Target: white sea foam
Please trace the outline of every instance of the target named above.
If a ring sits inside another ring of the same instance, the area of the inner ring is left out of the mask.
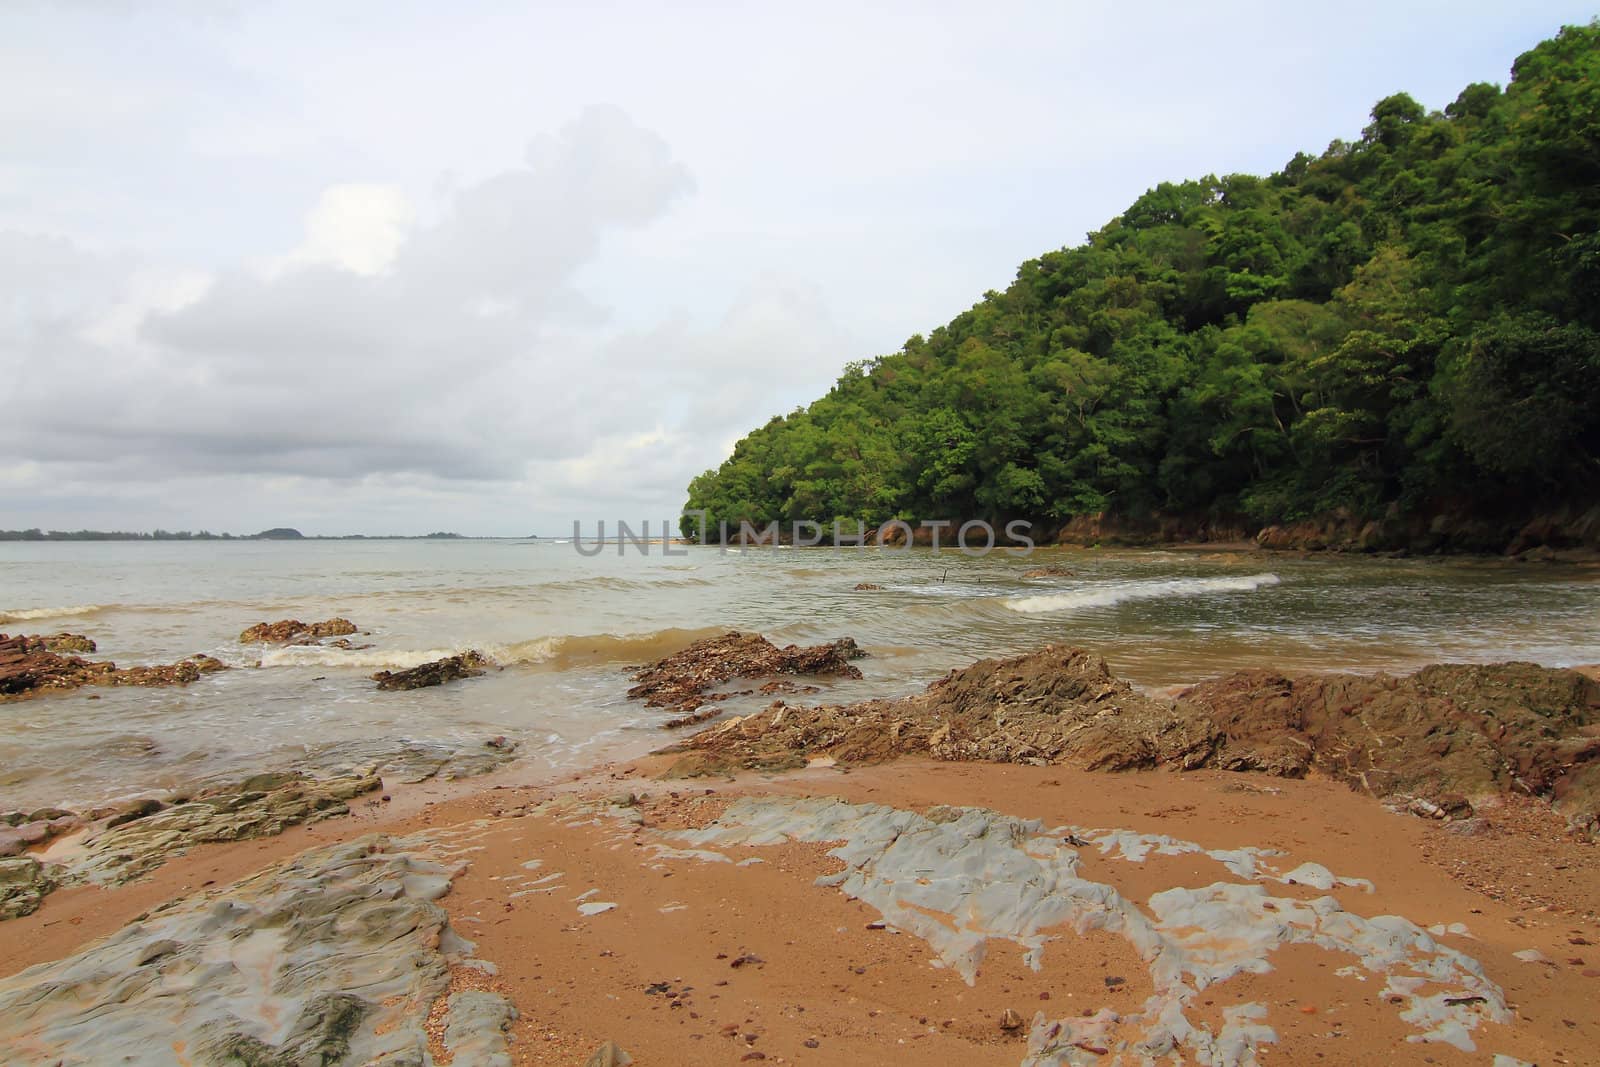
[[[8,610],[0,612],[0,624],[12,622],[59,618],[79,617],[96,613],[105,609],[104,605],[89,604],[85,605]]]
[[[1005,600],[1005,606],[1014,611],[1029,614],[1072,611],[1111,606],[1128,601],[1202,596],[1219,593],[1247,592],[1278,584],[1280,579],[1272,572],[1245,576],[1206,578],[1177,578],[1115,582],[1102,582],[1062,592]]]

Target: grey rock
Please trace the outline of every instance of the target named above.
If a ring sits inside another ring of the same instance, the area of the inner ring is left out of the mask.
[[[444,1043],[456,1062],[483,1067],[511,1067],[512,1062],[506,1035],[517,1016],[517,1010],[504,996],[480,990],[463,990],[451,994],[448,999]]]
[[[302,854],[223,890],[188,898],[69,957],[0,980],[0,1043],[13,1062],[160,1065],[182,1062],[257,1067],[347,1064],[422,1065],[431,1062],[423,1023],[431,1005],[446,991],[453,953],[466,944],[450,931],[445,911],[407,891],[420,880],[449,879],[455,871],[438,862],[427,839],[372,836]],[[446,1017],[452,1047],[467,1050],[455,1062],[498,1064],[510,1008],[473,996]]]

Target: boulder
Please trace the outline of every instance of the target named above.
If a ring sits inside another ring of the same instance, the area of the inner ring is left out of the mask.
[[[449,681],[482,675],[485,668],[495,665],[490,659],[474,649],[466,652],[396,672],[380,671],[371,676],[381,690],[410,690],[441,685]]]
[[[713,694],[708,691],[736,677],[755,679],[790,675],[833,676],[859,679],[863,675],[850,661],[867,655],[849,636],[824,645],[802,647],[791,645],[780,649],[761,635],[735,632],[697,642],[634,673],[635,684],[628,692],[629,699],[643,699],[647,706],[665,708],[686,717],[703,705],[735,694]]]
[[[291,619],[268,623],[258,623],[244,630],[238,639],[242,643],[291,644],[310,644],[327,637],[337,637],[357,633],[357,627],[349,620],[339,616],[322,622],[306,623]]]

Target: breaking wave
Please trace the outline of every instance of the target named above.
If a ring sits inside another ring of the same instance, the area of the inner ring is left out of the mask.
[[[1199,596],[1217,593],[1247,592],[1278,584],[1280,580],[1276,574],[1264,573],[1249,576],[1206,578],[1182,578],[1143,580],[1114,584],[1101,584],[1069,591],[1007,600],[1004,605],[1011,610],[1027,614],[1070,611],[1110,606],[1129,601]]]
[[[501,666],[517,666],[560,671],[581,667],[609,664],[628,665],[646,663],[678,651],[699,640],[724,634],[727,628],[670,628],[641,634],[556,635],[508,644],[489,643],[424,649],[363,649],[347,650],[322,646],[289,646],[265,651],[260,660],[262,667],[336,667],[401,670],[457,654],[473,647]]]
[[[106,605],[89,604],[85,605],[23,609],[0,611],[0,624],[22,621],[85,616],[106,610]]]

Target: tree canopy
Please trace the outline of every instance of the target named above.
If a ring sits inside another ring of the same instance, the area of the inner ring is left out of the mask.
[[[1240,174],[1157,185],[1083,243],[1024,262],[1011,285],[894,353],[849,365],[827,395],[744,436],[724,463],[691,481],[687,506],[729,523],[970,517],[1059,521],[1089,513],[1211,512],[1277,523],[1341,509],[1359,515],[1461,499],[1514,512],[1600,492],[1600,21],[1567,28],[1517,59],[1508,85],[1472,84],[1440,113],[1401,93],[1378,101],[1358,141],[1337,141],[1317,158],[1301,153],[1268,178]]]

